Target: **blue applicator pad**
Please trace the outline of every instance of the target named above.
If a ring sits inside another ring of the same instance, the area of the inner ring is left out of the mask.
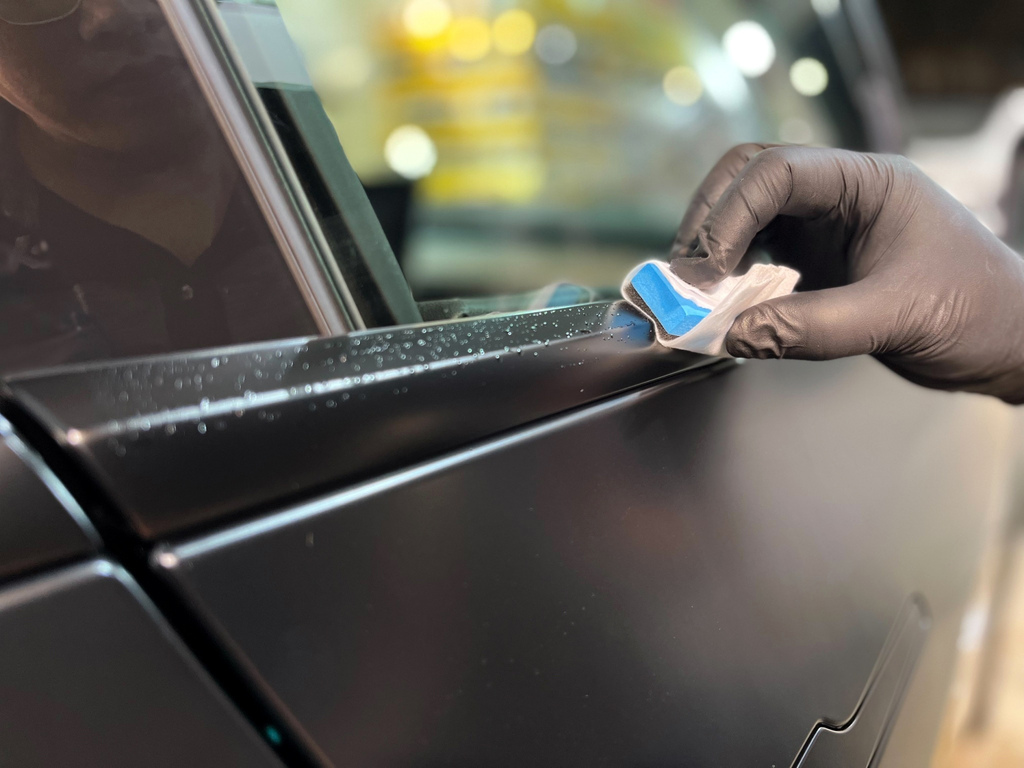
[[[661,271],[652,264],[646,264],[633,277],[630,284],[647,306],[667,333],[674,336],[682,336],[694,328],[697,324],[711,313],[711,309],[700,306],[676,292]]]

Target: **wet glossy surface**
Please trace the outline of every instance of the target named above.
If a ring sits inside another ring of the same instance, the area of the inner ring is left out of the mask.
[[[42,423],[62,445],[74,452],[143,537],[158,537],[248,510],[393,470],[520,425],[713,361],[691,354],[663,349],[655,342],[649,323],[620,302],[361,333],[327,340],[304,340],[83,368],[11,381],[14,402]]]
[[[0,580],[49,565],[87,556],[98,548],[98,538],[80,508],[42,461],[13,430],[8,422],[0,416]]]
[[[9,766],[145,766],[153,768],[248,766],[280,766],[274,756],[211,683],[125,572],[107,561],[94,561],[0,590],[0,735],[0,763]]]
[[[969,594],[988,512],[1001,497],[1008,420],[1001,405],[981,398],[940,394],[913,387],[868,358],[824,364],[755,362],[693,384],[675,381],[608,401],[429,464],[156,553],[155,562],[291,721],[295,730],[340,765],[655,765],[790,766],[817,723],[849,723],[906,599],[919,592],[932,610],[933,628],[904,709],[935,736],[943,697],[923,695],[948,681],[961,613]],[[902,768],[927,765],[932,739],[921,733],[900,752]]]

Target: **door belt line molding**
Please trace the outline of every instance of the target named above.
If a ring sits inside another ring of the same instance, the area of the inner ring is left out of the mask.
[[[69,452],[75,454],[139,536],[150,541],[207,530],[411,466],[495,436],[696,368],[736,363],[663,348],[655,339],[652,325],[623,301],[358,333],[330,339],[300,339],[76,367],[19,377],[9,382],[14,398]],[[247,457],[224,463],[223,456]]]

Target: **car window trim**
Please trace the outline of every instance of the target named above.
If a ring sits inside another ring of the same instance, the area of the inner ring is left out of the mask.
[[[621,300],[360,332],[333,339],[301,339],[40,371],[11,378],[0,392],[0,414],[73,460],[98,482],[127,526],[149,541],[260,515],[266,509],[396,471],[492,437],[675,376],[704,377],[735,366],[735,361],[670,350],[657,343],[651,323]],[[108,393],[126,391],[126,400]],[[145,379],[145,389],[131,384]],[[133,459],[123,461],[130,446]]]
[[[254,4],[229,0],[210,0],[209,5],[221,40],[234,54],[236,71],[242,75],[259,112],[265,116],[274,151],[288,169],[305,169],[291,173],[289,180],[306,205],[303,210],[315,222],[320,222],[327,246],[326,269],[337,284],[350,286],[347,301],[349,316],[360,318],[359,328],[385,327],[423,322],[415,299],[358,175],[349,163],[340,138],[305,67],[303,55],[289,33],[285,20],[275,4]]]
[[[318,330],[323,336],[334,336],[365,327],[359,316],[350,313],[354,303],[346,285],[330,279],[326,267],[331,252],[302,195],[296,194],[297,182],[282,150],[274,146],[275,138],[257,97],[248,83],[219,25],[215,9],[205,0],[157,0],[209,106],[272,233],[298,289],[310,310]]]

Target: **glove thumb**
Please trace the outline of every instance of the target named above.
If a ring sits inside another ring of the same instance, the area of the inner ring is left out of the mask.
[[[874,354],[885,349],[895,326],[893,310],[882,305],[877,290],[873,291],[866,280],[848,286],[794,294],[764,302],[740,313],[726,337],[726,349],[733,357],[767,359],[789,358],[808,360],[826,360],[865,354]]]

